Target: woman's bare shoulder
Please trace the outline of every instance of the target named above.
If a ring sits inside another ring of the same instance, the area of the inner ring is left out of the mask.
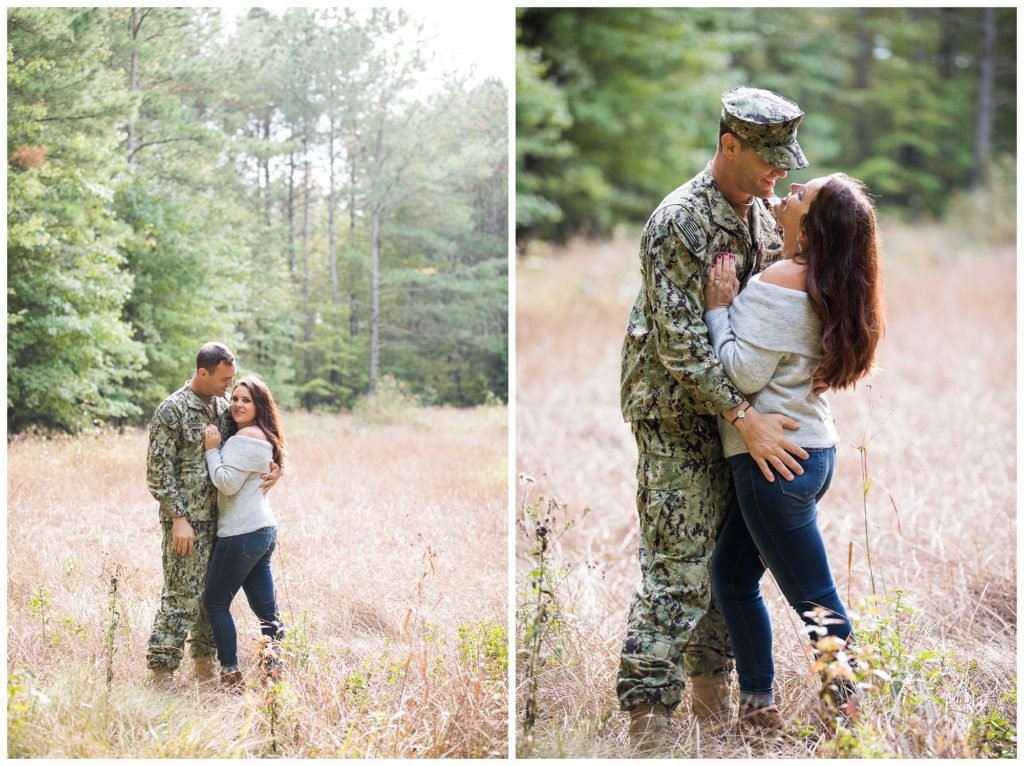
[[[759,274],[762,282],[806,293],[806,266],[796,263],[791,259],[787,259],[776,262]]]
[[[250,425],[238,430],[237,435],[244,436],[255,439],[266,440],[266,437],[262,430],[258,426]]]

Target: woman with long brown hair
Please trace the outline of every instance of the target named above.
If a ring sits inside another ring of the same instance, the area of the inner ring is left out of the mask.
[[[235,384],[230,400],[230,409],[237,431],[220,447],[220,436],[216,427],[207,426],[204,441],[208,470],[218,493],[217,539],[210,563],[203,600],[214,635],[221,668],[221,681],[229,688],[240,689],[242,681],[237,654],[237,635],[229,607],[239,589],[244,590],[250,606],[260,622],[261,633],[270,640],[273,654],[284,633],[277,607],[270,561],[277,542],[277,529],[267,496],[260,489],[260,476],[272,460],[283,468],[285,464],[284,439],[277,407],[268,387],[256,376],[247,376]],[[272,673],[280,673],[280,665],[271,654],[265,668]]]
[[[781,728],[785,724],[774,701],[771,621],[760,592],[760,581],[767,567],[798,616],[808,624],[823,623],[828,634],[845,643],[851,639],[852,626],[836,589],[817,522],[817,505],[829,487],[835,464],[835,446],[839,438],[823,391],[851,387],[871,370],[884,325],[881,301],[879,250],[874,206],[863,184],[841,173],[792,185],[792,191],[773,208],[783,231],[783,259],[751,278],[740,294],[731,257],[724,253],[713,263],[705,291],[705,318],[713,347],[734,384],[757,410],[787,415],[801,424],[789,437],[809,454],[800,464],[804,472],[789,481],[776,471],[769,481],[748,453],[734,422],[720,421],[720,434],[734,480],[735,496],[717,541],[711,565],[713,590],[721,606],[735,654],[740,690],[740,720],[760,728]],[[855,717],[857,702],[854,686],[844,681],[831,692],[841,712]]]

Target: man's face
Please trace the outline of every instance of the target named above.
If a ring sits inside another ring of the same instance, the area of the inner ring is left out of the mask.
[[[735,157],[737,183],[744,192],[759,198],[767,199],[775,194],[775,181],[786,177],[787,171],[773,166],[761,158],[751,147],[744,145]]]
[[[203,367],[198,370],[199,379],[205,396],[224,396],[231,385],[236,372],[235,364],[221,362],[215,370],[211,373]]]

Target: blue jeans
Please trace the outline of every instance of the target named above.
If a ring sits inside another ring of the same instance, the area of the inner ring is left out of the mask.
[[[276,527],[271,526],[249,533],[217,539],[210,564],[203,601],[215,639],[219,661],[223,667],[237,667],[237,636],[230,610],[231,603],[240,588],[244,590],[249,604],[259,620],[262,634],[276,640],[283,638],[283,630],[277,610],[270,560],[276,545],[277,534]]]
[[[735,654],[736,667],[741,692],[770,693],[774,676],[771,621],[760,591],[760,582],[767,565],[788,602],[808,625],[815,621],[804,613],[823,606],[837,624],[826,625],[829,634],[847,640],[853,630],[832,578],[825,549],[816,521],[816,505],[830,486],[835,464],[835,447],[824,449],[807,449],[808,459],[800,462],[805,472],[788,482],[775,473],[775,482],[768,482],[749,453],[728,458],[734,479],[735,495],[717,542],[711,565],[712,587],[721,607]]]

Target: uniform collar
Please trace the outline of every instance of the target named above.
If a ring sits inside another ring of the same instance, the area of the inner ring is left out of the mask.
[[[188,406],[209,415],[210,410],[196,392],[191,388],[190,381],[187,380],[183,386]],[[222,397],[214,396],[213,398],[215,418],[219,418],[225,408]]]

